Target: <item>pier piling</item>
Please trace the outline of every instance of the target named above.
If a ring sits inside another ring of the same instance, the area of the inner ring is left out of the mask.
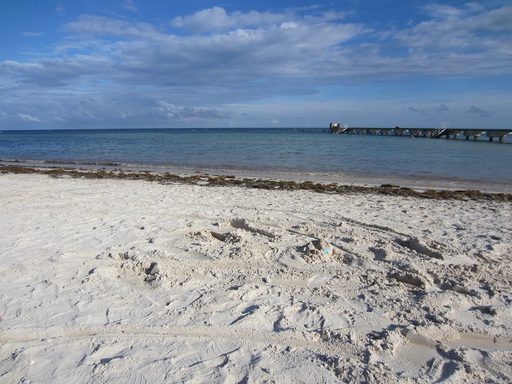
[[[382,136],[392,134],[396,136],[425,137],[423,138],[438,138],[445,136],[446,140],[450,139],[453,134],[453,140],[457,140],[459,135],[462,134],[468,142],[472,136],[474,141],[477,141],[480,136],[485,133],[489,142],[493,142],[494,138],[498,138],[499,142],[503,143],[505,137],[511,133],[512,133],[512,129],[494,129],[490,130],[482,129],[468,129],[442,128],[402,128],[397,126],[394,128],[351,128],[345,127],[341,129],[340,124],[331,123],[331,133],[339,133],[363,135],[376,135],[380,134]]]

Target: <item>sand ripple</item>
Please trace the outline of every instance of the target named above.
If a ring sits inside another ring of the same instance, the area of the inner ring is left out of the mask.
[[[0,345],[0,381],[11,382],[25,381],[93,383],[102,382],[144,383],[165,382],[392,382],[401,381],[440,382],[509,382],[512,378],[512,305],[510,258],[512,247],[512,207],[505,201],[434,201],[416,198],[362,194],[328,195],[305,191],[274,191],[186,185],[163,185],[141,181],[53,179],[36,175],[4,175],[0,177],[0,209],[5,220],[0,223]]]

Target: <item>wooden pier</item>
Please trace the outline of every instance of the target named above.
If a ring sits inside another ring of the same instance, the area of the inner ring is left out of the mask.
[[[403,128],[399,127],[389,128],[366,128],[342,126],[338,123],[331,123],[330,128],[330,133],[337,134],[366,135],[387,135],[433,138],[437,139],[444,137],[448,139],[452,138],[456,140],[461,134],[467,141],[472,137],[475,142],[481,136],[485,134],[489,142],[493,142],[496,137],[500,143],[508,134],[512,133],[512,129],[474,129],[452,128]]]

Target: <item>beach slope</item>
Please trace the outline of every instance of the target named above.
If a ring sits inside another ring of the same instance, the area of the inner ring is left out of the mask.
[[[512,378],[512,206],[509,201],[486,199],[433,199],[365,193],[325,194],[302,190],[293,191],[111,179],[80,179],[32,174],[1,174],[0,185],[0,382],[156,383],[161,382],[224,383],[295,382],[510,382]]]

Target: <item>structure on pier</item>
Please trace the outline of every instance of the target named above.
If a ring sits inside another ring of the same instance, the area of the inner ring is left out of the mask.
[[[330,125],[330,132],[336,134],[341,133],[340,123],[335,123],[331,122]]]
[[[503,142],[503,140],[508,134],[512,133],[512,130],[505,130],[501,129],[497,130],[473,129],[454,129],[448,128],[442,129],[433,136],[437,138],[444,136],[448,139],[452,136],[456,140],[461,133],[467,141],[473,136],[473,140],[477,140],[479,136],[485,133],[491,143],[495,139],[493,138],[498,138],[499,142]]]
[[[398,126],[391,128],[365,128],[349,127],[346,125],[342,128],[339,123],[330,123],[330,132],[337,134],[346,133],[344,134],[371,135],[388,135],[393,134],[397,136],[424,137],[429,138],[440,138],[444,136],[447,140],[451,137],[456,140],[461,133],[468,141],[472,136],[474,141],[476,140],[485,133],[491,143],[496,138],[498,138],[499,142],[503,142],[503,140],[508,134],[512,133],[512,130],[502,129],[472,129],[450,128],[402,128]]]

